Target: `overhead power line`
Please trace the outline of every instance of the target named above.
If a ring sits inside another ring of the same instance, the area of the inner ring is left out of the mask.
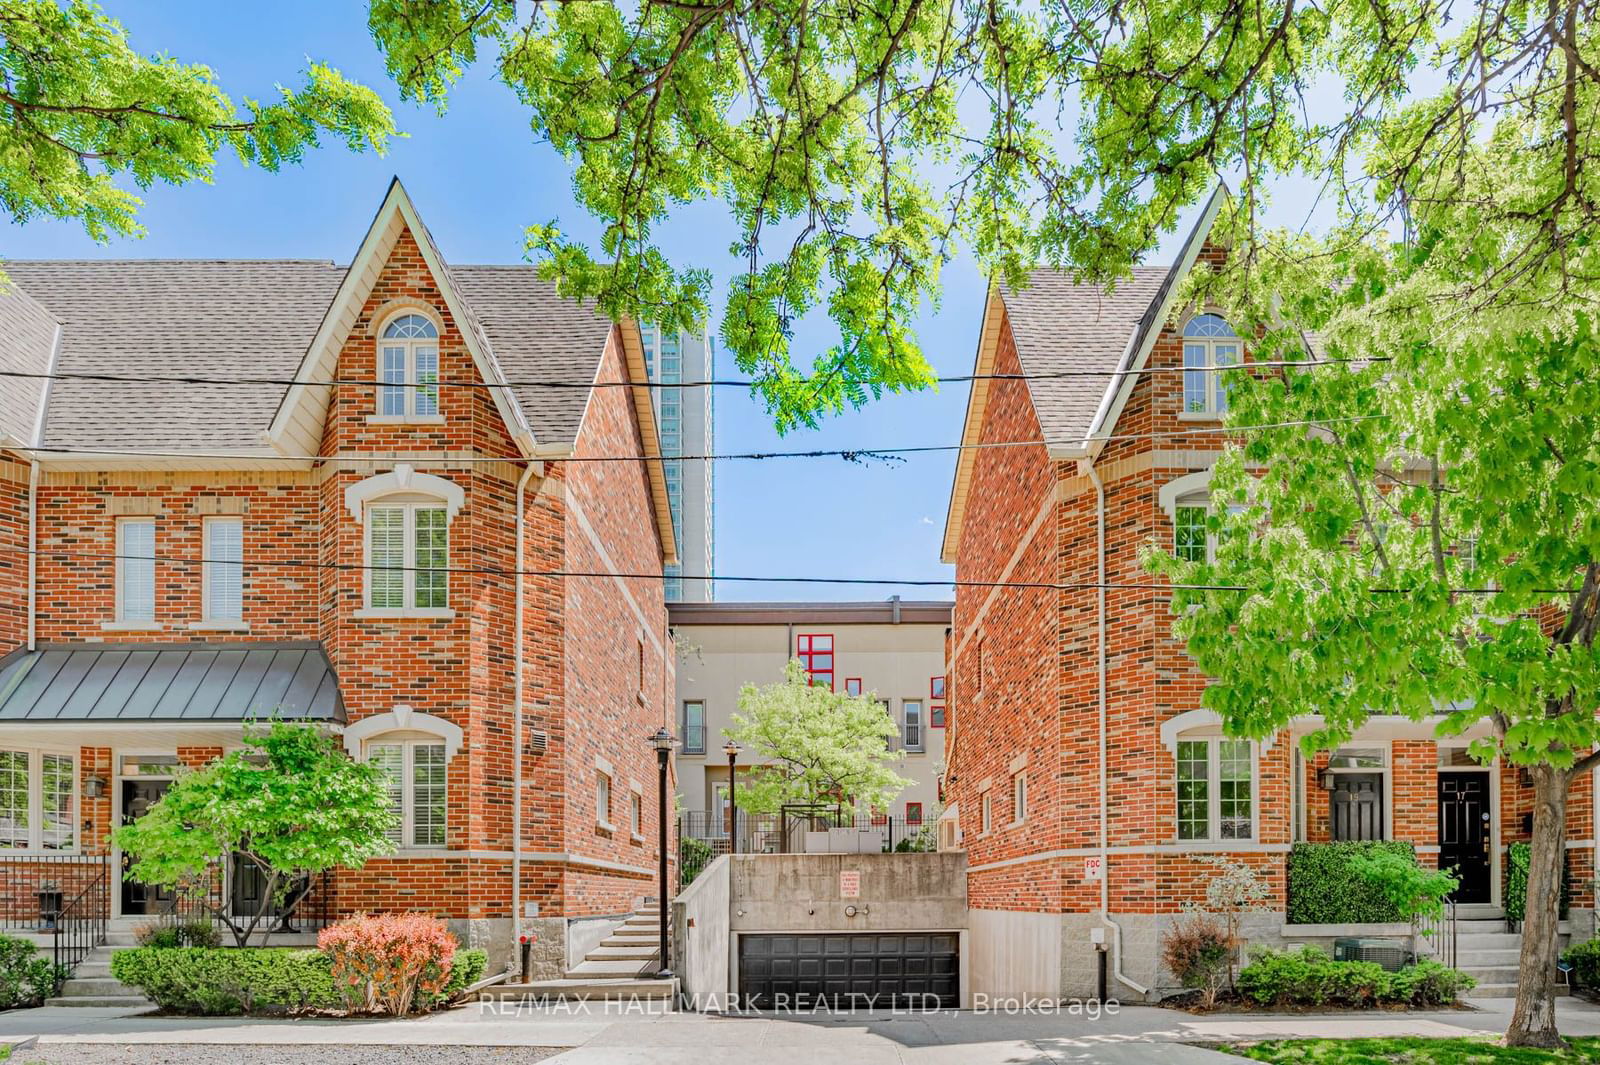
[[[237,452],[133,449],[18,445],[15,450],[48,454],[150,458],[338,463],[426,462],[444,464],[508,463],[545,462],[549,463],[765,460],[835,458],[858,461],[922,454],[1019,447],[1075,446],[1082,441],[1059,442],[1020,440],[948,444],[761,451],[650,456],[632,455],[611,455],[550,457],[429,455],[426,451],[410,453],[347,453],[334,455],[274,454],[242,454]],[[1108,442],[1210,436],[1303,427],[1307,428],[1387,418],[1383,413],[1233,426],[1198,426],[1182,429],[1093,436],[1091,441]]]
[[[122,374],[93,371],[32,371],[0,369],[0,378],[132,384],[239,385],[282,387],[429,387],[479,389],[536,388],[559,390],[588,390],[599,388],[693,389],[710,387],[751,389],[762,383],[752,379],[710,379],[702,381],[650,382],[543,379],[491,383],[478,380],[443,379],[423,385],[386,383],[369,378],[308,379],[250,375],[224,376],[205,374]],[[935,376],[936,383],[970,383],[983,380],[1002,381],[1044,381],[1088,378],[1101,379],[1174,373],[1217,373],[1253,369],[1290,368],[1300,369],[1330,365],[1359,365],[1391,361],[1388,357],[1374,357],[1361,360],[1302,360],[1260,361],[1197,367],[1147,367],[1143,369],[1077,369],[1032,373],[1004,373]],[[808,384],[810,379],[798,379],[796,385]]]
[[[172,555],[128,555],[116,552],[97,552],[63,548],[0,548],[0,553],[87,559],[153,561],[189,567],[215,563],[253,570],[281,569],[348,572],[424,572],[483,576],[662,580],[669,579],[723,581],[734,583],[788,583],[830,585],[889,585],[922,587],[979,588],[1053,591],[1110,590],[1249,592],[1261,590],[1234,584],[1176,584],[1164,581],[1108,582],[1059,582],[991,581],[950,578],[850,577],[664,574],[655,572],[515,568],[447,565],[442,567],[376,566],[365,563],[342,563],[300,559],[222,560]],[[1497,594],[1502,588],[1448,588],[1449,592],[1462,595]],[[1378,594],[1411,594],[1411,589],[1380,587],[1369,590]],[[1569,594],[1573,589],[1533,589],[1534,594]]]

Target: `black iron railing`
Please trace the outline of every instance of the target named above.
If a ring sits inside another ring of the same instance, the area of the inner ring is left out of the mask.
[[[680,841],[696,840],[700,845],[680,845],[685,866],[696,856],[725,854],[736,848],[739,853],[799,853],[815,847],[825,849],[827,845],[817,836],[831,831],[855,834],[848,849],[856,851],[874,844],[882,851],[933,849],[933,822],[924,820],[908,821],[902,817],[859,815],[828,808],[787,808],[778,814],[751,814],[740,811],[734,817],[725,811],[684,811],[679,818]]]
[[[0,851],[0,932],[52,932],[69,902],[82,900],[79,907],[98,910],[101,915],[109,914],[109,856],[104,854],[6,854]]]
[[[231,939],[234,927],[244,931],[260,915],[249,941],[256,943],[269,934],[319,931],[336,919],[332,876],[327,872],[299,879],[274,892],[275,897],[262,906],[265,878],[255,866],[235,861],[232,876],[225,879],[216,868],[207,876],[178,888],[153,917],[162,924],[209,922],[216,926],[225,943]]]
[[[53,923],[52,950],[55,967],[55,994],[60,995],[62,983],[93,950],[106,942],[106,932],[109,915],[109,861],[103,860],[98,864],[96,876],[75,896],[67,900],[56,914]]]

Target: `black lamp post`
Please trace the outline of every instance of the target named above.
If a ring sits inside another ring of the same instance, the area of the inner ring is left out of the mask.
[[[671,979],[668,930],[668,884],[667,777],[669,756],[676,741],[666,728],[662,726],[649,739],[656,752],[658,761],[658,790],[659,922],[660,953],[661,965],[656,975],[657,979]]]
[[[736,791],[736,782],[735,769],[737,756],[742,749],[738,743],[730,739],[725,743],[723,750],[727,757],[729,769],[729,787],[728,792],[730,827],[730,854],[738,854]]]

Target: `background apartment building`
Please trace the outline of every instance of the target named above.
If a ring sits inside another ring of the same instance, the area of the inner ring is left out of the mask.
[[[726,836],[729,770],[723,747],[743,685],[778,683],[790,658],[798,658],[816,682],[834,690],[874,694],[898,726],[894,746],[906,754],[896,771],[913,781],[886,812],[898,832],[934,822],[940,811],[938,781],[944,762],[945,712],[945,641],[952,614],[951,602],[907,602],[896,597],[887,601],[823,603],[682,603],[669,605],[669,622],[678,644],[677,681],[679,753],[677,760],[678,793],[686,827],[697,835]],[[736,763],[741,769],[760,763],[744,750]]]
[[[713,598],[712,576],[714,561],[713,463],[703,458],[677,458],[673,456],[704,456],[713,453],[714,388],[704,387],[659,387],[652,389],[660,433],[668,496],[681,562],[666,567],[666,601],[671,602],[710,602]],[[710,336],[678,331],[663,331],[650,324],[642,324],[641,333],[647,373],[652,384],[669,386],[713,380],[714,342]]]

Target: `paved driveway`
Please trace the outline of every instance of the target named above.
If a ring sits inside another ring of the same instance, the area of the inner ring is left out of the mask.
[[[223,1060],[222,1045],[281,1049],[265,1060],[328,1062],[345,1061],[352,1046],[569,1048],[546,1061],[551,1065],[887,1065],[1077,1065],[1081,1063],[1181,1065],[1240,1061],[1186,1043],[1304,1036],[1445,1035],[1501,1032],[1510,1014],[1511,1000],[1482,1000],[1478,1009],[1425,1014],[1229,1015],[1202,1018],[1150,1007],[1127,1007],[1096,1019],[1062,1014],[1008,1015],[965,1012],[719,1016],[622,1008],[470,1006],[405,1021],[206,1019],[143,1017],[110,1010],[42,1009],[0,1014],[0,1041],[39,1036],[39,1060],[73,1062],[74,1047],[84,1052],[78,1061],[144,1061],[160,1054],[161,1061],[207,1063]],[[1600,1035],[1600,1007],[1564,998],[1559,1006],[1563,1031],[1576,1035]]]

